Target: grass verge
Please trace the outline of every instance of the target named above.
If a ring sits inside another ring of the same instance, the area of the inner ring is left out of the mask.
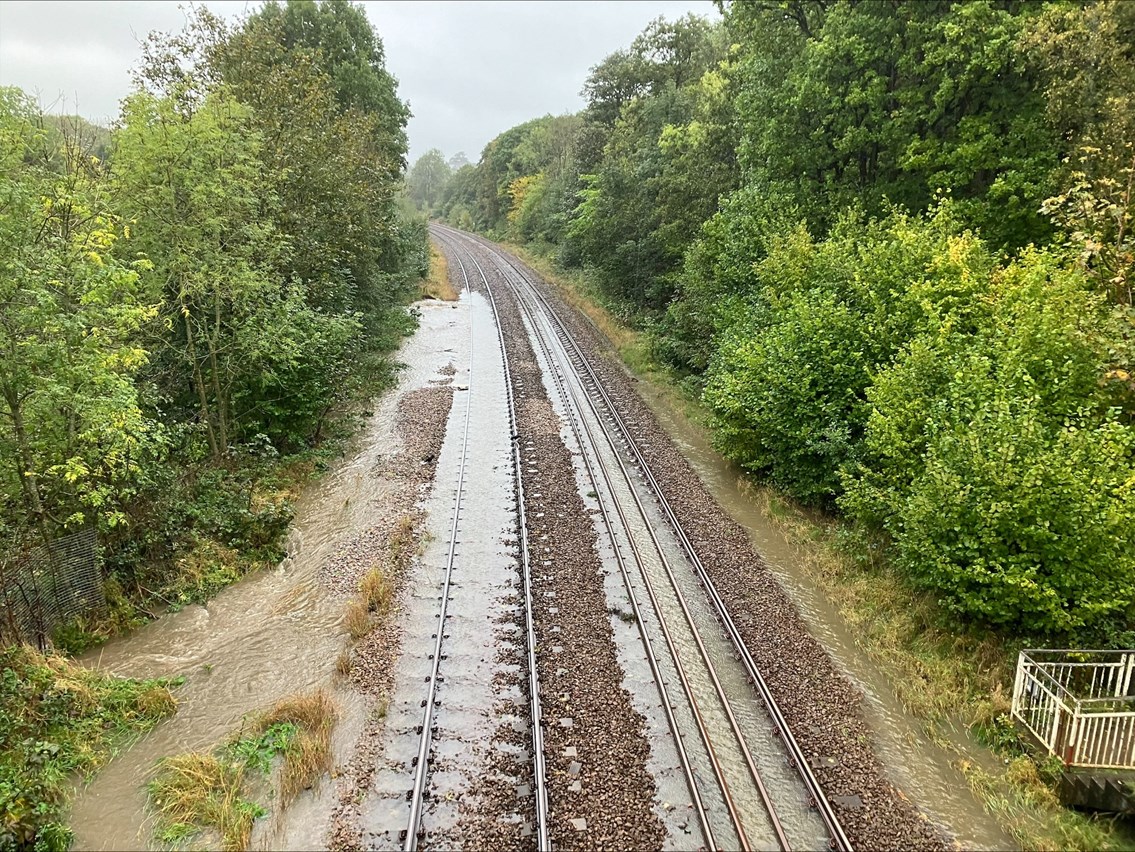
[[[423,298],[452,302],[458,300],[459,294],[452,284],[450,279],[447,258],[431,240],[430,246],[429,269],[428,275],[421,281],[421,293]]]
[[[66,850],[73,837],[64,820],[68,792],[76,776],[85,777],[97,770],[117,749],[177,710],[170,688],[172,681],[118,678],[92,671],[55,654],[42,654],[29,647],[19,646],[0,649],[0,849]]]
[[[330,696],[320,689],[288,696],[252,720],[250,725],[213,752],[189,752],[163,759],[158,775],[148,786],[150,804],[155,816],[155,838],[165,844],[179,844],[204,832],[214,833],[216,843],[229,852],[247,849],[255,820],[268,812],[256,799],[257,782],[273,777],[280,809],[286,808],[302,790],[312,786],[331,768],[331,735],[339,713]]]
[[[375,618],[381,618],[387,615],[393,605],[397,588],[394,578],[404,570],[417,549],[415,517],[411,515],[403,515],[398,518],[388,537],[385,557],[367,571],[359,581],[358,594],[348,601],[344,613],[344,624],[351,639],[356,641],[368,635],[375,626]],[[349,673],[351,666],[350,649],[345,650],[335,665],[341,674]]]
[[[1135,848],[1135,829],[1107,816],[1092,816],[1061,806],[1055,792],[1059,763],[1031,753],[1009,717],[1010,699],[1018,644],[995,635],[956,631],[932,599],[892,572],[879,550],[838,519],[801,508],[774,489],[749,482],[756,503],[794,546],[798,566],[833,604],[861,646],[883,672],[904,709],[920,721],[929,735],[956,755],[955,763],[985,807],[1024,849],[1114,850]],[[646,336],[630,327],[604,304],[584,272],[561,270],[550,260],[519,245],[509,247],[556,288],[566,302],[583,311],[614,346],[621,359],[634,374],[655,386],[674,409],[704,429],[705,413],[695,396],[652,359]],[[969,728],[991,757],[979,763],[960,752],[948,733],[957,722]]]

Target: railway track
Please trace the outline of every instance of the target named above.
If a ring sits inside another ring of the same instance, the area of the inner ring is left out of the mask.
[[[410,808],[402,838],[404,850],[416,850],[422,834],[422,818],[428,798],[430,755],[434,726],[435,711],[438,704],[437,685],[442,679],[441,664],[445,657],[443,650],[447,612],[453,581],[463,498],[465,494],[466,463],[470,447],[470,416],[475,377],[470,372],[459,457],[458,480],[450,530],[433,651],[430,656],[431,663],[419,732],[419,746],[413,762],[413,784],[407,795]],[[533,791],[535,795],[535,824],[533,831],[539,850],[549,849],[548,830],[548,806],[539,685],[536,663],[536,639],[532,613],[531,570],[526,534],[521,463],[518,444],[514,438],[512,455],[517,495],[522,580],[524,589],[525,640],[531,725],[533,772]],[[498,323],[497,330],[504,368],[510,433],[516,435],[516,417],[503,338]],[[459,256],[458,261],[466,291],[470,288],[467,271]]]
[[[618,562],[707,846],[752,849],[750,834],[760,837],[760,844],[791,848],[786,831],[733,706],[759,697],[783,746],[785,760],[795,768],[810,805],[817,811],[831,848],[849,851],[850,844],[721,598],[633,437],[584,352],[579,348],[549,300],[528,275],[484,240],[436,225],[435,230],[455,251],[460,245],[475,266],[496,309],[492,286],[474,252],[488,258],[506,280],[543,359],[578,445],[595,492],[609,495],[609,504],[600,499],[600,511]],[[636,488],[633,471],[637,471],[679,545],[685,561],[698,578],[727,637],[752,686],[748,695],[738,695],[723,684],[698,622],[691,610],[671,559]],[[643,585],[663,642],[677,672],[682,698],[690,708],[698,738],[689,744],[703,755],[717,790],[703,792],[682,730],[675,716],[653,644],[644,626],[643,609],[634,590],[636,580]],[[719,794],[729,815],[728,826],[715,825],[705,800]],[[742,803],[759,802],[766,818],[763,824]],[[652,580],[648,562],[661,567],[662,583]],[[698,652],[681,654],[678,645]],[[703,685],[699,691],[690,681]]]

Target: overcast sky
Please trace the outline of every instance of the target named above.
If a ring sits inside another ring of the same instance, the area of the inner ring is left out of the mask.
[[[405,2],[374,0],[362,4],[385,44],[388,68],[399,80],[399,95],[409,102],[414,115],[409,124],[411,162],[430,148],[439,147],[448,157],[461,150],[475,163],[484,145],[498,133],[532,117],[576,111],[583,105],[579,93],[589,68],[620,47],[624,47],[656,16],[672,19],[690,11],[716,18],[718,14],[710,0],[535,2]],[[129,71],[139,56],[138,40],[151,30],[176,31],[184,24],[185,14],[173,0],[134,0],[130,2],[35,2],[0,0],[0,84],[20,86],[47,107],[62,101],[64,109],[106,124],[118,113],[118,102],[129,90]],[[202,4],[232,19],[260,4],[241,0],[211,0]]]

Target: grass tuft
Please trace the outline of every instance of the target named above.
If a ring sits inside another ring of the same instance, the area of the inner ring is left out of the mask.
[[[219,834],[222,848],[231,852],[247,849],[254,821],[265,813],[263,808],[245,798],[243,793],[244,765],[208,753],[190,752],[163,759],[158,777],[149,784],[150,799],[158,815],[160,841],[167,843],[180,842],[204,829],[213,829]]]
[[[347,676],[350,674],[353,664],[352,654],[350,648],[344,648],[340,653],[336,660],[336,671],[343,676]]]
[[[351,638],[357,640],[362,638],[369,634],[373,627],[370,610],[366,601],[361,598],[353,598],[347,604],[344,617],[344,622]]]
[[[298,732],[283,751],[284,763],[280,779],[280,797],[285,805],[291,802],[300,791],[313,786],[319,777],[331,769],[331,734],[338,717],[338,709],[328,693],[321,688],[312,692],[294,695],[281,700],[262,717],[260,724],[266,729],[287,724],[294,725]]]
[[[431,241],[430,248],[429,271],[427,277],[422,280],[421,288],[423,298],[454,302],[458,300],[459,294],[450,281],[449,269],[446,257],[438,248],[436,244]]]
[[[365,574],[359,584],[359,593],[368,610],[382,615],[388,611],[393,602],[394,586],[387,572],[381,566],[376,566]]]
[[[211,753],[190,752],[163,759],[158,776],[148,786],[151,805],[156,815],[157,839],[164,843],[180,843],[204,831],[216,831],[225,850],[246,850],[254,822],[267,811],[251,798],[249,774],[270,775],[277,758],[282,760],[278,777],[278,799],[281,809],[287,807],[301,791],[313,786],[331,768],[331,734],[339,715],[337,706],[324,689],[285,697],[252,721],[250,727]]]

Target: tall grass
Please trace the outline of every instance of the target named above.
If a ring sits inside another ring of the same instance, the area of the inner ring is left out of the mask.
[[[325,689],[287,696],[251,720],[241,733],[211,752],[188,752],[163,759],[157,776],[148,787],[151,807],[156,817],[156,836],[162,843],[180,843],[202,832],[216,831],[221,847],[229,852],[247,849],[255,821],[267,811],[253,799],[251,776],[261,773],[274,777],[280,810],[289,806],[302,790],[313,787],[332,765],[331,739],[339,710]]]

